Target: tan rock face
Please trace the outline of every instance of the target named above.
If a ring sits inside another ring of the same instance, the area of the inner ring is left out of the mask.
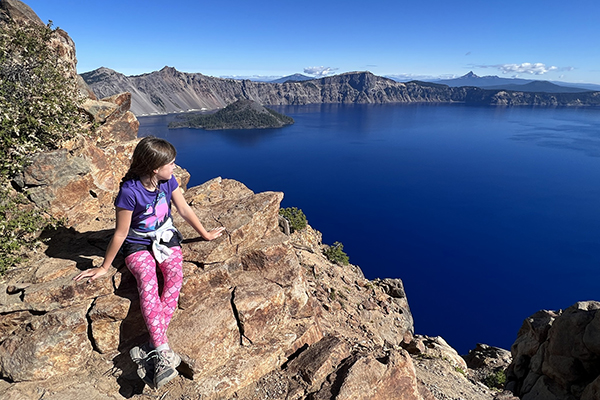
[[[59,374],[75,371],[89,358],[92,348],[87,336],[87,325],[86,314],[89,304],[85,303],[78,305],[56,310],[41,316],[32,317],[27,324],[21,327],[0,345],[0,374],[14,381],[43,380]]]
[[[105,101],[101,101],[90,99],[86,99],[82,105],[82,106],[94,119],[95,123],[105,123],[107,118],[113,113],[114,113],[118,106],[113,103]]]
[[[97,297],[88,313],[89,320],[91,321],[91,331],[95,347],[101,353],[107,353],[117,350],[119,346],[121,338],[121,329],[123,322],[128,316],[131,310],[139,309],[139,304],[134,304],[128,299],[111,293],[104,296]],[[137,329],[144,330],[145,326],[141,316],[137,319]]]
[[[33,284],[24,289],[21,296],[25,307],[30,310],[44,312],[67,307],[87,299],[92,299],[100,295],[105,295],[113,292],[114,289],[110,277],[99,279],[89,283],[82,281],[76,283],[72,281],[71,277],[80,271],[74,267],[69,274],[48,282]]]
[[[474,349],[470,350],[467,355],[462,356],[467,364],[469,377],[485,384],[487,379],[492,376],[499,373],[504,373],[513,360],[510,351],[503,349],[479,343]]]
[[[307,286],[302,269],[292,248],[284,242],[288,238],[277,231],[277,218],[281,194],[273,193],[254,194],[238,182],[216,179],[185,192],[186,197],[208,229],[212,228],[210,216],[228,229],[221,239],[212,242],[200,241],[185,241],[183,246],[186,259],[202,267],[186,262],[186,275],[180,303],[183,311],[175,314],[168,336],[174,348],[181,352],[183,359],[189,366],[195,380],[201,382],[201,391],[206,397],[217,392],[224,396],[257,380],[280,366],[297,349],[311,344],[322,337],[316,318],[317,311],[308,307]],[[185,236],[194,234],[178,217],[174,219]],[[202,260],[213,260],[210,264]]]
[[[248,247],[278,227],[277,217],[280,202],[283,197],[283,193],[267,192],[248,196],[247,187],[245,190],[219,178],[202,185],[208,187],[198,190],[191,190],[186,193],[186,197],[207,230],[224,226],[227,240],[223,240],[207,242],[201,239],[191,226],[187,225],[178,214],[174,213],[174,222],[185,238],[184,255],[186,260],[205,264],[223,262],[238,254],[240,248]],[[223,188],[219,188],[220,185],[236,187],[234,192],[228,192]],[[217,201],[220,193],[228,193],[227,197]],[[204,201],[210,201],[211,208],[201,206]]]
[[[437,358],[447,360],[451,365],[464,371],[467,371],[467,364],[464,358],[459,355],[442,337],[430,337],[422,335],[415,335],[412,341],[404,346],[410,354],[432,358]]]
[[[40,25],[45,25],[42,21],[32,9],[24,3],[18,0],[3,0],[0,4],[0,22],[13,21],[20,23],[30,23]]]
[[[512,348],[513,362],[507,371],[509,382],[507,387],[524,399],[540,400],[592,398],[597,389],[596,379],[600,370],[600,348],[597,334],[600,330],[600,303],[592,301],[577,303],[561,312],[541,311],[526,319]]]
[[[121,143],[122,142],[136,139],[139,126],[139,122],[135,116],[130,112],[128,111],[122,115],[117,117],[109,118],[106,123],[99,128],[97,132],[101,139],[103,145],[107,145],[113,142]]]
[[[346,377],[335,400],[366,399],[380,400],[389,399],[391,395],[398,399],[421,399],[416,381],[411,377],[415,375],[414,367],[410,358],[405,351],[393,352],[381,358],[377,358],[373,355],[359,357],[349,369]]]
[[[57,28],[52,34],[50,42],[50,46],[53,47],[60,58],[65,63],[68,68],[70,77],[71,76],[74,80],[77,74],[76,68],[77,64],[75,45],[73,41],[65,31],[59,28]]]
[[[16,183],[25,189],[34,203],[41,207],[47,208],[58,218],[64,218],[69,226],[82,226],[99,215],[108,213],[113,214],[112,201],[119,188],[120,181],[129,167],[130,158],[137,143],[136,137],[139,123],[133,114],[127,111],[118,115],[123,104],[127,104],[128,95],[117,96],[112,100],[122,102],[108,107],[110,114],[101,117],[107,120],[98,130],[97,141],[90,137],[69,143],[70,148],[36,154],[32,159],[31,165],[25,169],[21,177],[16,178]],[[100,115],[102,110],[97,111]]]

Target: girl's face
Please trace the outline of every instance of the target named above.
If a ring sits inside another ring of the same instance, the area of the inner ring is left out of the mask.
[[[157,180],[162,181],[171,179],[175,166],[175,160],[174,160],[169,163],[162,166],[155,170]]]

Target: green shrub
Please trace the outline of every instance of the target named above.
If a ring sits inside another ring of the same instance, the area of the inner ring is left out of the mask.
[[[485,378],[484,377],[483,383],[487,386],[491,388],[498,389],[503,389],[505,385],[506,381],[506,375],[504,370],[499,370],[492,374],[491,374]]]
[[[76,78],[69,75],[69,66],[66,61],[62,60],[50,43],[54,32],[50,26],[27,25],[23,26],[12,23],[0,24],[0,155],[0,177],[10,177],[26,164],[28,155],[37,151],[57,148],[61,142],[71,138],[80,131],[84,118],[78,107],[79,95]]]
[[[349,265],[349,258],[343,250],[343,244],[336,241],[333,245],[324,250],[323,253],[329,261],[342,265]]]
[[[329,296],[328,296],[330,300],[336,300],[337,294],[336,296],[336,292],[334,288],[331,288],[331,291],[329,292]]]
[[[298,231],[304,229],[307,225],[307,219],[305,215],[302,210],[295,207],[291,207],[287,208],[281,208],[278,213],[285,218],[289,222],[290,226],[291,232]]]
[[[38,233],[43,229],[51,225],[56,225],[57,222],[44,214],[30,203],[23,194],[9,191],[6,187],[7,182],[4,182],[5,185],[0,185],[0,275],[4,274],[6,271],[16,264],[22,261],[22,250],[24,247],[29,248],[37,241]]]
[[[61,58],[51,43],[55,34],[50,25],[46,26],[30,25],[25,26],[12,23],[0,24],[0,155],[0,240],[0,275],[20,261],[22,256],[36,241],[40,231],[55,221],[28,201],[24,195],[11,190],[9,180],[26,165],[30,155],[36,152],[58,148],[61,143],[84,131],[83,127],[87,120],[78,106],[80,99],[76,80],[67,62]]]

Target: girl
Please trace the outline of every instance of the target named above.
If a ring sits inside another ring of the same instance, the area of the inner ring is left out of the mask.
[[[166,332],[176,307],[183,280],[182,266],[181,235],[172,225],[170,205],[172,201],[181,216],[206,240],[212,240],[222,235],[224,227],[206,231],[184,198],[173,173],[176,153],[174,146],[165,140],[153,137],[144,137],[135,148],[129,170],[122,180],[120,190],[115,200],[116,212],[116,229],[106,251],[103,263],[100,267],[82,271],[74,279],[92,281],[106,274],[119,250],[123,246],[126,266],[136,278],[140,301],[140,306],[150,337],[150,345],[131,348],[130,355],[138,365],[138,373],[145,382],[155,387],[160,387],[178,375],[176,369],[182,359],[169,347]],[[163,275],[165,285],[159,297],[156,269],[157,264]]]

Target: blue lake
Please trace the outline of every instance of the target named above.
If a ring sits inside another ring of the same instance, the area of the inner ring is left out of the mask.
[[[166,126],[175,116],[140,117],[140,136],[153,135],[169,139],[178,149],[177,163],[192,173],[190,187],[217,176],[239,180],[255,192],[271,190],[285,192],[282,207],[301,207],[312,226],[322,232],[324,243],[342,242],[351,262],[360,266],[368,279],[389,277],[402,278],[414,318],[416,333],[443,337],[463,355],[480,342],[509,349],[524,319],[540,309],[563,309],[580,300],[600,300],[600,109],[512,108],[476,107],[460,105],[314,105],[273,108],[295,118],[296,124],[278,130],[210,131],[187,129],[168,130]]]

